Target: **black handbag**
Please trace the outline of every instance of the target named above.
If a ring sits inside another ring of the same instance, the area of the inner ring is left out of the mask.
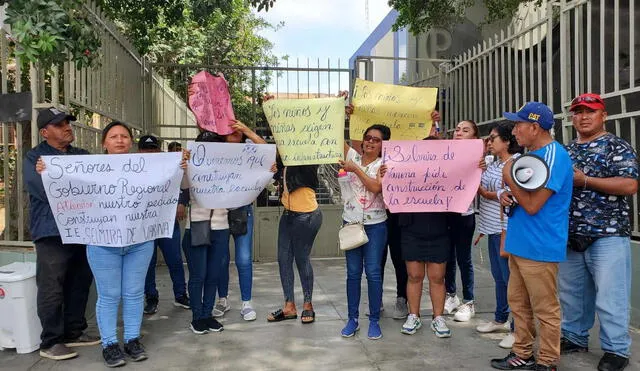
[[[589,246],[591,246],[596,239],[597,238],[582,235],[574,234],[569,236],[567,244],[568,248],[576,252],[583,252],[587,250]]]
[[[241,208],[232,209],[228,210],[228,221],[230,233],[235,236],[244,235],[248,232],[247,228],[248,222],[248,207],[239,207]]]

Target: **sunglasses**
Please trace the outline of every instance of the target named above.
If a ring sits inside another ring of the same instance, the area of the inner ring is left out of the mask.
[[[575,105],[581,103],[597,103],[604,104],[602,100],[600,98],[589,96],[581,96],[574,98],[571,104],[571,105]]]
[[[367,142],[379,143],[383,140],[382,139],[374,136],[369,135],[365,135],[367,136],[364,136],[364,141]]]

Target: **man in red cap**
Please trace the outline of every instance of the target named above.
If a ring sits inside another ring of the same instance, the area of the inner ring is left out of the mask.
[[[574,188],[571,205],[567,260],[559,265],[559,293],[562,309],[562,332],[561,353],[588,352],[588,337],[597,311],[600,324],[600,341],[604,354],[598,366],[601,371],[622,370],[628,365],[630,352],[629,311],[631,287],[630,210],[626,197],[638,192],[638,161],[633,149],[626,141],[606,131],[605,124],[607,116],[602,98],[596,94],[587,93],[574,98],[570,108],[573,123],[578,138],[569,144],[568,150],[574,166]]]

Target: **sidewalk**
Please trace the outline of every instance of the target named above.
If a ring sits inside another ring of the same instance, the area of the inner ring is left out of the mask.
[[[299,320],[268,324],[265,318],[268,312],[282,305],[282,293],[279,280],[277,263],[259,263],[254,266],[254,294],[253,301],[258,313],[258,319],[252,323],[243,321],[239,313],[240,300],[236,269],[231,265],[230,299],[233,309],[224,316],[224,332],[196,336],[187,328],[191,318],[190,311],[172,306],[171,284],[166,267],[158,267],[158,288],[161,294],[159,312],[144,319],[142,330],[143,340],[150,358],[142,363],[128,362],[124,369],[131,370],[367,370],[421,370],[425,369],[458,370],[466,369],[489,370],[489,358],[503,357],[509,352],[496,346],[504,334],[480,334],[475,331],[476,324],[492,319],[494,306],[493,281],[488,270],[486,253],[483,260],[475,255],[477,315],[469,323],[448,322],[454,336],[448,339],[437,339],[428,327],[431,310],[425,283],[422,312],[426,325],[413,336],[404,335],[399,332],[403,321],[390,318],[395,299],[395,277],[390,259],[385,273],[384,318],[380,321],[384,337],[376,341],[367,340],[366,295],[366,281],[363,277],[363,293],[361,309],[361,330],[357,336],[348,339],[340,338],[340,332],[346,318],[345,273],[343,259],[313,260],[315,276],[314,303],[317,315],[315,324],[302,325]],[[27,355],[17,355],[13,349],[0,352],[0,370],[104,370],[100,346],[78,348],[80,356],[74,360],[58,362],[39,358],[38,351]],[[597,336],[591,338],[590,353],[564,356],[559,365],[561,370],[595,370],[602,354]],[[627,371],[640,370],[640,336],[634,331],[633,357]],[[296,278],[296,299],[302,299],[299,282]]]

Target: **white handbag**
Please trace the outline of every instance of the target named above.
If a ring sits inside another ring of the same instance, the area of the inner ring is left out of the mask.
[[[363,224],[359,222],[350,223],[343,225],[339,232],[339,244],[340,250],[345,251],[349,250],[354,249],[368,243],[369,240],[364,228]]]

